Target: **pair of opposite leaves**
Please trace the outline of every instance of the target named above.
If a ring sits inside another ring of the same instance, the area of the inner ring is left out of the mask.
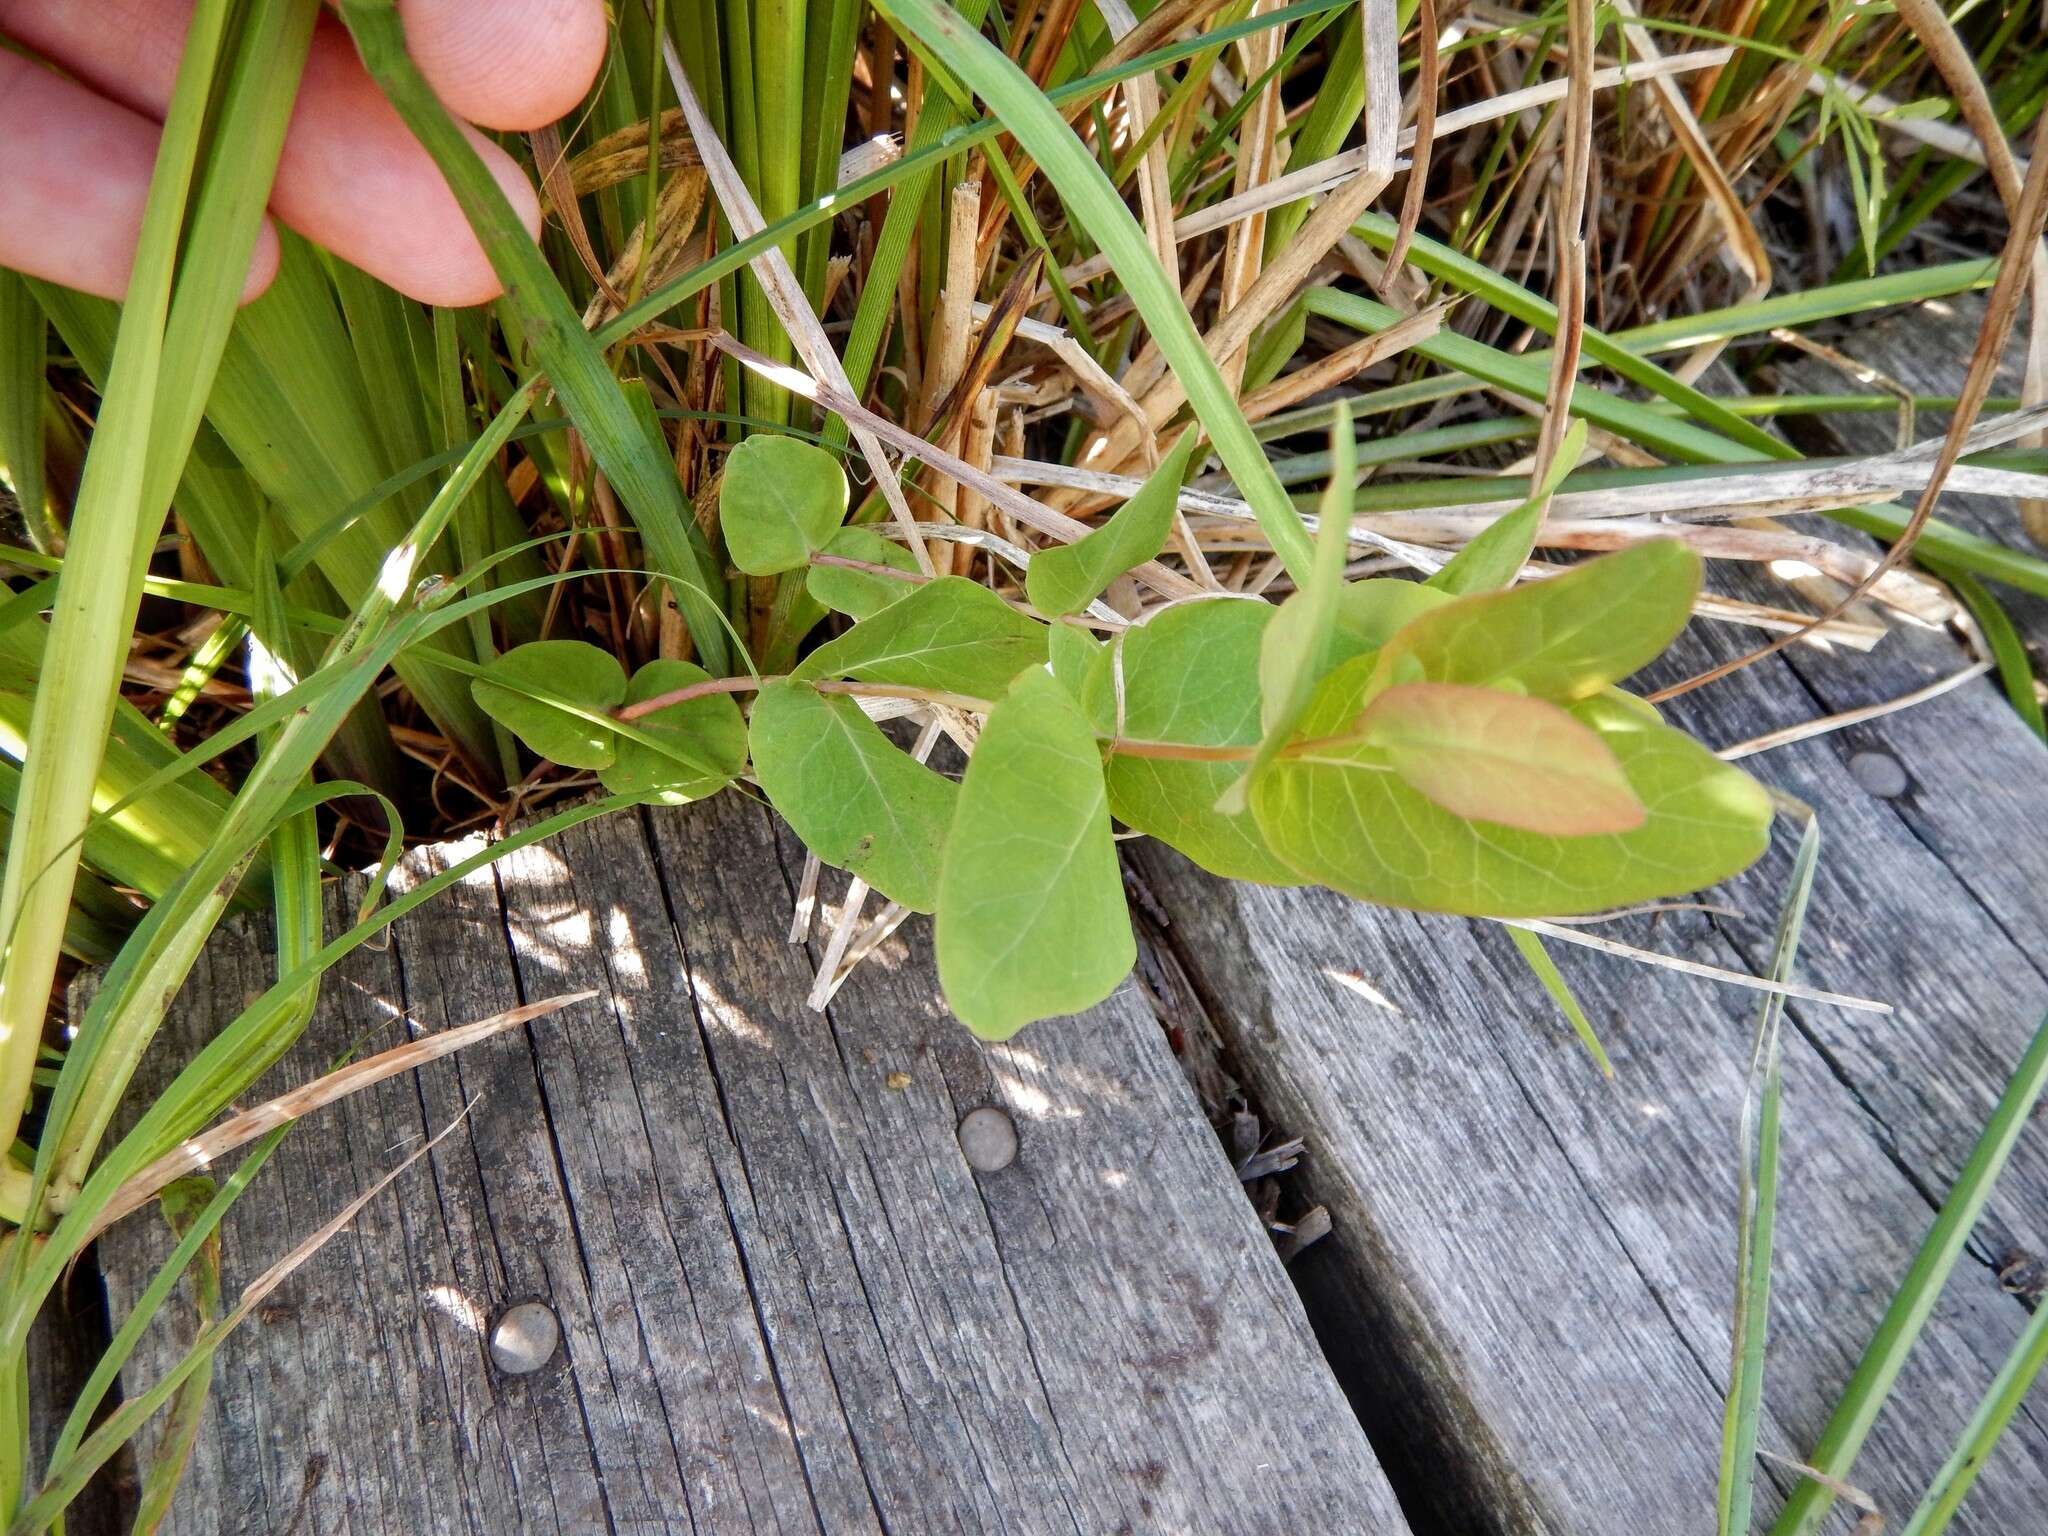
[[[831,456],[788,438],[754,438],[733,454],[720,503],[728,546],[742,570],[764,575],[808,564],[811,596],[858,622],[760,694],[749,731],[728,696],[702,697],[612,732],[603,711],[703,678],[685,663],[652,663],[628,684],[614,659],[524,647],[503,657],[477,686],[479,701],[544,756],[597,770],[613,790],[683,800],[716,790],[742,770],[749,742],[761,785],[814,852],[916,910],[936,910],[941,977],[956,1013],[985,1036],[1098,1002],[1128,970],[1133,952],[1109,826],[1110,812],[1222,874],[1286,884],[1312,880],[1385,904],[1497,916],[1582,911],[1696,888],[1732,874],[1760,853],[1770,814],[1761,790],[1611,685],[1657,654],[1683,623],[1698,583],[1698,560],[1677,544],[1642,545],[1550,581],[1452,602],[1448,592],[1401,581],[1340,582],[1341,559],[1285,605],[1223,600],[1174,605],[1104,648],[1070,625],[1048,631],[974,583],[949,578],[916,586],[867,567],[910,568],[909,554],[867,529],[842,527],[846,481]],[[1086,539],[1035,558],[1027,590],[1043,612],[1073,613],[1163,544],[1193,439],[1188,433],[1144,489]],[[951,691],[996,701],[961,786],[899,753],[850,698],[821,695],[809,682],[835,677]],[[1458,590],[1517,572],[1541,509],[1535,497],[1469,547],[1432,585]],[[1196,746],[1260,749],[1255,774],[1239,763],[1111,754],[1105,771],[1102,738],[1115,736]],[[567,714],[535,696],[588,694]]]

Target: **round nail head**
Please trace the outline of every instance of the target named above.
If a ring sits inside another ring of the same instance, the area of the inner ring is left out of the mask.
[[[1909,778],[1902,764],[1887,752],[1866,750],[1852,754],[1848,766],[1852,776],[1868,793],[1880,798],[1895,798],[1905,793],[1909,786]]]
[[[1019,1148],[1019,1137],[1014,1123],[1008,1112],[993,1106],[981,1106],[969,1111],[959,1122],[958,1137],[965,1158],[971,1168],[980,1173],[992,1173],[1008,1167],[1016,1158]]]
[[[559,1345],[561,1331],[558,1317],[546,1303],[530,1301],[515,1305],[504,1312],[492,1328],[489,1341],[491,1358],[499,1370],[509,1375],[532,1374],[548,1363]]]

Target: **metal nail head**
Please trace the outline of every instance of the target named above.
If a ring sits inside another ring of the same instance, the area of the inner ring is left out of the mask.
[[[959,1122],[958,1137],[963,1154],[970,1167],[981,1173],[992,1173],[1008,1167],[1016,1158],[1019,1148],[1018,1132],[1010,1115],[996,1106],[981,1106],[969,1111]]]
[[[1909,786],[1909,775],[1897,758],[1886,752],[1867,750],[1854,753],[1849,760],[1848,766],[1852,776],[1868,793],[1880,798],[1895,798],[1905,793]]]
[[[561,1329],[557,1316],[547,1304],[536,1300],[513,1305],[502,1314],[492,1328],[489,1340],[490,1356],[499,1370],[509,1375],[524,1375],[538,1371],[552,1359],[559,1344]]]

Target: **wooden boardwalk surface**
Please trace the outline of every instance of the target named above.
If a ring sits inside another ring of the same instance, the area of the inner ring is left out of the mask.
[[[468,1120],[280,1291],[223,1356],[209,1423],[173,1528],[179,1532],[872,1531],[1674,1533],[1710,1530],[1733,1284],[1737,1136],[1755,997],[1617,958],[1558,952],[1618,1067],[1606,1083],[1491,927],[1363,909],[1326,893],[1223,886],[1153,844],[1129,850],[1152,943],[1135,982],[1090,1017],[1034,1026],[1007,1047],[978,1047],[935,1004],[923,924],[910,925],[819,1017],[803,1007],[808,957],[783,945],[798,851],[763,813],[730,796],[706,807],[611,819],[509,860],[399,925],[393,947],[344,966],[281,1088],[337,1054],[588,985],[603,995],[331,1110],[298,1129],[228,1224],[228,1286],[254,1273],[474,1101]],[[1806,1453],[2048,999],[2048,754],[1983,680],[1915,709],[1755,757],[1758,776],[1820,809],[1825,841],[1799,979],[1898,1005],[1889,1017],[1796,1004],[1787,1017],[1784,1175],[1762,1445],[1782,1457]],[[2028,1134],[1852,1477],[1899,1523],[2026,1318],[1995,1272],[2007,1248],[2048,1249],[2048,1123]],[[1867,656],[1800,648],[1676,703],[1674,717],[1717,746],[1922,687],[1966,660],[1945,634],[1900,629]],[[1282,1270],[1163,1041],[1155,1011],[1182,1037],[1211,1037],[1266,1124],[1309,1143],[1287,1200],[1327,1206],[1335,1231]],[[1602,931],[1723,968],[1762,968],[1790,859],[1786,843],[1720,897],[1741,914],[1675,913]],[[2048,1529],[2048,1404],[2027,1405],[1952,1530],[2000,1536]],[[176,1056],[266,975],[261,946],[246,933],[217,943],[173,1020]],[[482,1335],[503,1306],[546,1298],[566,1329],[556,1361],[528,1378],[494,1371]],[[955,1122],[976,1104],[1002,1105],[1022,1132],[1014,1166],[978,1176],[962,1160]],[[100,1245],[117,1317],[168,1245],[140,1218]],[[1749,648],[1752,632],[1701,623],[1657,681]],[[172,1358],[168,1329],[130,1367],[141,1380]],[[1792,1480],[1767,1464],[1762,1516]]]
[[[727,795],[685,811],[611,817],[503,861],[400,924],[388,953],[360,953],[337,974],[289,1083],[352,1045],[376,1046],[587,986],[603,995],[348,1101],[290,1136],[228,1233],[228,1294],[472,1103],[468,1119],[269,1300],[226,1354],[174,1528],[181,1533],[678,1532],[1400,1532],[1406,1527],[1266,1237],[1149,1013],[1134,993],[1001,1047],[981,1048],[941,1010],[921,940],[866,965],[825,1016],[805,1009],[806,958],[783,943],[800,852],[757,806]],[[566,1334],[554,1363],[531,1377],[493,1370],[484,1335],[502,1307],[532,1297],[550,1302]],[[193,1043],[212,1025],[211,998],[236,998],[264,982],[262,949],[248,937],[216,944],[172,1026]],[[103,1240],[101,1258],[117,1316],[167,1249],[161,1223],[135,1222]],[[980,1104],[1007,1109],[1022,1143],[1012,1166],[979,1176],[964,1161],[955,1124]],[[176,1339],[162,1329],[132,1369],[145,1380],[169,1363]]]

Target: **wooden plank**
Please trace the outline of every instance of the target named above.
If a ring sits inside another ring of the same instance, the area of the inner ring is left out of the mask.
[[[1133,850],[1180,960],[1264,1115],[1309,1142],[1304,1195],[1331,1208],[1336,1233],[1295,1264],[1320,1333],[1418,1523],[1490,1532],[1586,1529],[1691,1529],[1710,1521],[1732,1294],[1736,1138],[1753,998],[1622,961],[1558,951],[1617,1062],[1617,1082],[1604,1084],[1497,932],[1452,920],[1375,912],[1328,894],[1220,886],[1153,844]],[[2048,1001],[2048,850],[2048,757],[1988,685],[1976,684],[1912,712],[1759,756],[1752,769],[1820,809],[1827,842],[1803,951],[1802,981],[1897,1002],[1892,1018],[1794,1005],[1787,1042],[1786,1174],[1762,1445],[1783,1456],[1809,1449],[1906,1263]],[[2048,1248],[2048,1137],[2025,1138],[1969,1262],[1962,1266],[1856,1472],[1896,1523],[1911,1507],[2025,1316],[1997,1287],[1991,1259],[2009,1243]],[[1802,650],[1675,702],[1673,717],[1717,745],[1916,687],[1965,660],[1943,635],[1899,633],[1868,658]],[[1611,936],[1717,965],[1754,971],[1765,963],[1790,849],[1783,838],[1760,868],[1721,894],[1744,918],[1689,914],[1611,925]],[[2029,1408],[1954,1529],[1988,1532],[2027,1528],[2048,1504],[2048,1414]],[[1756,643],[1753,633],[1704,624],[1652,678],[1667,682]],[[1896,755],[1913,784],[1903,796],[1874,796],[1849,763],[1872,750]],[[1446,1441],[1474,1450],[1451,1479],[1432,1455]],[[1715,584],[1762,596],[1762,589],[1717,570]]]
[[[1138,1531],[1406,1530],[1392,1496],[1230,1168],[1136,992],[998,1047],[980,1047],[940,1009],[921,937],[877,957],[821,1016],[805,1009],[806,958],[783,943],[792,886],[768,816],[733,795],[684,811],[613,817],[506,860],[400,923],[388,952],[358,954],[331,979],[310,1036],[266,1089],[300,1081],[340,1050],[476,1019],[516,1002],[592,985],[602,996],[352,1099],[297,1129],[229,1221],[230,1291],[474,1101],[463,1125],[276,1293],[223,1355],[207,1428],[172,1523],[179,1532]],[[214,945],[168,1027],[181,1055],[265,974],[257,937],[239,930]],[[532,1296],[549,1300],[564,1324],[565,1351],[536,1376],[502,1376],[488,1364],[483,1334],[500,1307]],[[967,1107],[994,1103],[1015,1117],[1023,1146],[1014,1166],[978,1177],[964,1163],[954,1128]],[[101,1243],[117,1317],[166,1245],[140,1217]],[[159,1327],[129,1374],[147,1380],[173,1359],[175,1329]],[[420,854],[414,877],[463,849]]]

